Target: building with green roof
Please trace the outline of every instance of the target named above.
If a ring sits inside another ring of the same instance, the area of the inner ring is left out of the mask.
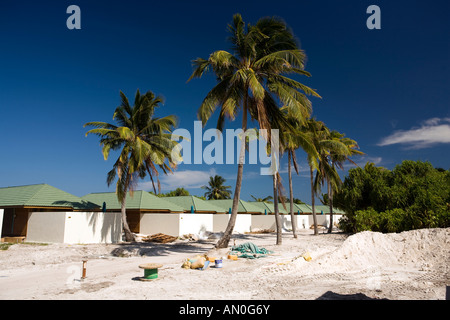
[[[71,209],[76,211],[97,209],[100,207],[94,203],[85,200],[56,188],[47,184],[36,184],[34,185],[30,185],[0,188],[0,208],[9,208],[18,207],[38,209],[44,209],[48,208],[54,211],[58,209],[61,209],[66,211]]]
[[[267,206],[265,202],[255,201],[249,201],[249,203],[257,207],[261,210],[261,212],[267,215],[267,214],[271,214],[273,213],[271,209]]]
[[[328,205],[316,205],[315,208],[316,214],[330,214],[330,209]],[[345,212],[339,209],[333,207],[333,214],[345,214]]]
[[[251,201],[250,203],[254,205],[258,206],[264,210],[266,214],[273,214],[275,213],[274,209],[274,205],[273,203],[265,202],[261,202]],[[294,203],[294,214],[311,214],[312,210],[310,206],[306,204],[298,204]],[[278,205],[279,213],[282,214],[289,214],[290,212],[290,204],[288,200],[287,202],[285,202],[286,209],[284,208],[282,203],[280,202]]]
[[[98,205],[63,191],[47,184],[30,185],[9,187],[0,188],[0,209],[4,210],[3,215],[1,233],[1,237],[10,236],[26,236],[28,220],[31,212],[50,212],[85,211],[93,211],[101,209]]]
[[[312,213],[312,208],[309,206],[305,204],[298,204],[294,203],[294,209],[293,207],[294,214],[308,214]],[[290,202],[288,201],[285,202],[286,210],[283,211],[286,211],[289,215],[290,211]],[[279,208],[282,208],[285,209],[282,207],[282,203],[279,203]]]
[[[126,207],[127,221],[132,232],[139,233],[141,228],[142,214],[159,213],[183,213],[184,209],[176,204],[145,191],[139,190],[132,193],[133,194],[128,193],[126,199]],[[121,211],[121,205],[117,198],[116,192],[105,192],[103,193],[92,193],[82,197],[84,200],[95,203],[102,207],[105,206],[106,211],[114,212]]]
[[[255,205],[254,206],[255,202],[248,202],[241,199],[239,200],[238,209],[238,213],[245,214],[245,213],[250,214],[264,214],[264,210],[260,207]],[[225,210],[225,212],[230,213],[232,208],[233,200],[234,199],[223,199],[219,200],[207,200],[207,202],[209,202]]]
[[[126,199],[126,210],[138,210],[141,212],[156,212],[160,213],[167,212],[184,212],[183,208],[169,201],[165,200],[165,198],[158,197],[146,191],[139,190],[132,193],[133,194],[128,193]],[[95,203],[102,207],[105,202],[107,211],[114,211],[121,210],[121,205],[117,198],[116,192],[105,192],[103,193],[93,193],[83,196],[82,199]]]
[[[268,214],[273,214],[275,213],[274,204],[272,203],[264,202],[260,202],[257,201],[253,202],[249,202],[252,204],[259,207],[259,208],[263,210],[263,213]],[[286,204],[286,209],[284,209],[283,205],[280,203],[279,202],[278,209],[279,213],[281,214],[285,214],[289,213],[289,206],[290,205]]]
[[[164,197],[163,199],[171,202],[183,208],[185,213],[225,213],[226,210],[221,207],[215,205],[209,201],[203,200],[195,196],[189,195],[191,196],[182,196]]]
[[[310,205],[304,204],[294,204],[297,208],[298,212],[301,214],[311,214],[312,212],[312,207]]]

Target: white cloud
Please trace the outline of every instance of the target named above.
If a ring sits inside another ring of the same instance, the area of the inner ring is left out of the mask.
[[[409,145],[410,148],[417,149],[430,147],[436,144],[443,143],[450,143],[450,118],[432,118],[423,122],[420,128],[412,128],[409,130],[400,130],[395,132],[389,136],[382,139],[378,144],[378,146],[384,146],[396,144],[404,144]]]
[[[175,171],[173,174],[171,174],[160,176],[161,188],[163,190],[173,190],[179,187],[188,188],[199,188],[208,183],[210,176],[216,175],[216,170],[212,169],[208,171],[192,170]],[[139,188],[152,191],[153,189],[152,182],[145,182],[139,183]]]
[[[369,162],[376,164],[374,165],[379,165],[382,161],[382,157],[370,156],[363,156],[356,158],[356,157],[352,159],[355,161],[356,165],[360,167],[364,167],[368,161]],[[353,163],[351,167],[349,168],[354,167]]]

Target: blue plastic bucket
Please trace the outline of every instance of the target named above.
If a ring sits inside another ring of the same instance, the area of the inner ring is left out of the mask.
[[[222,268],[222,259],[218,260],[220,259],[216,260],[215,261],[215,268]]]

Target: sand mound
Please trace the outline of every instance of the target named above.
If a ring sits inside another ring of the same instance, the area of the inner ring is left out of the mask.
[[[328,271],[333,270],[346,271],[371,268],[389,268],[406,267],[422,271],[436,271],[447,274],[449,273],[450,257],[450,228],[444,229],[423,229],[408,231],[400,233],[392,233],[386,234],[367,231],[358,233],[347,238],[340,248],[334,251],[316,259],[315,263],[319,264]]]

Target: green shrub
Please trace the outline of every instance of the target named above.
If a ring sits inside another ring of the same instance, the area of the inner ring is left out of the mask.
[[[398,232],[421,228],[450,227],[450,172],[446,170],[433,168],[430,163],[418,161],[405,161],[400,165],[396,166],[392,171],[368,163],[364,168],[351,169],[340,190],[335,196],[335,205],[347,213],[340,223],[340,228],[346,232],[357,232],[367,230],[383,232]]]

